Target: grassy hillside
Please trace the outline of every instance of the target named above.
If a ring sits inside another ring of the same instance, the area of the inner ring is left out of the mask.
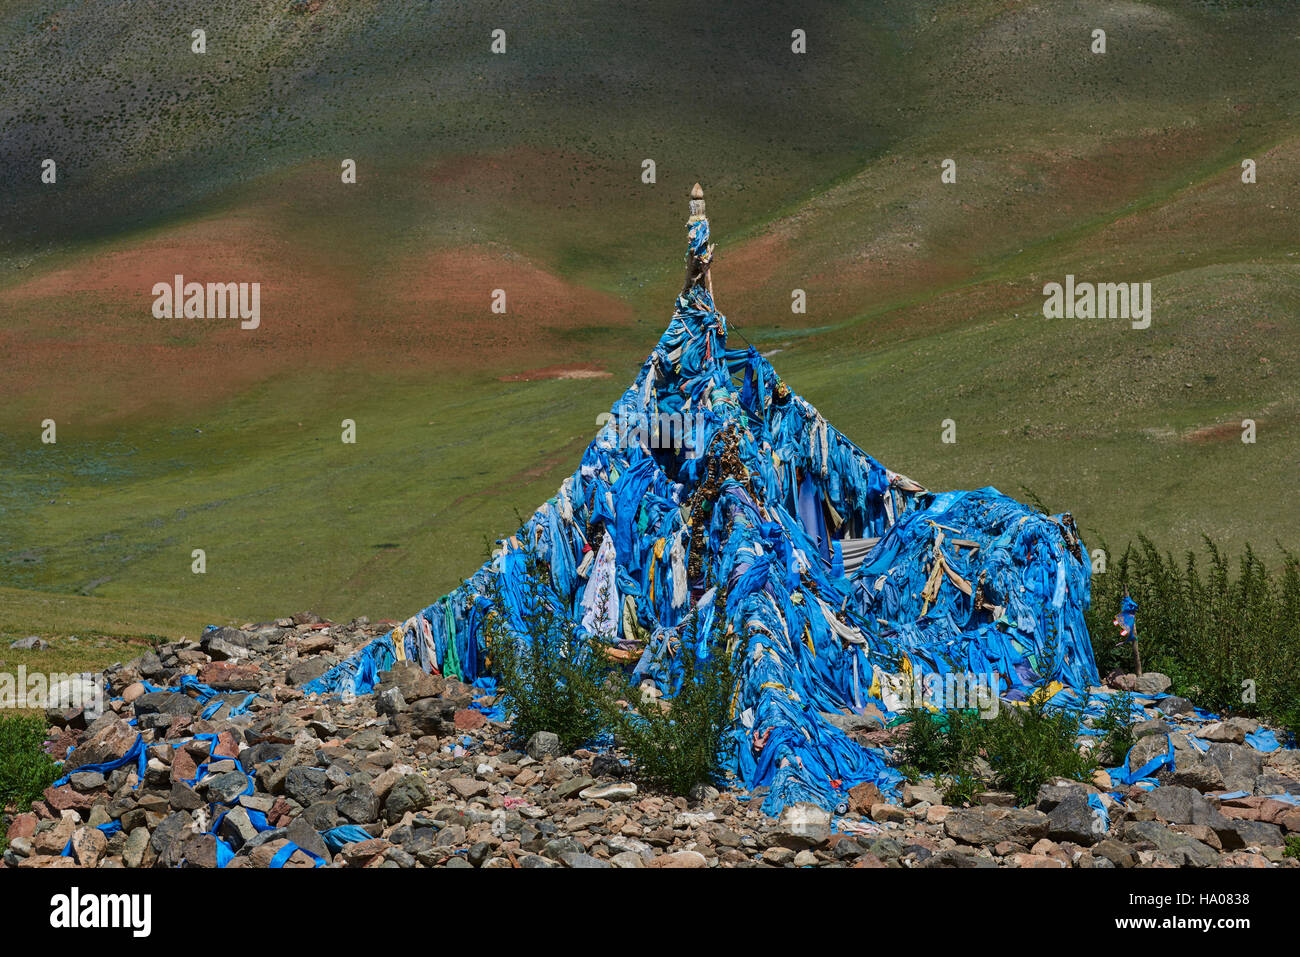
[[[185,610],[195,622],[276,616],[309,607],[336,617],[402,617],[440,595],[479,563],[492,540],[554,491],[666,323],[679,284],[686,188],[703,181],[718,249],[713,281],[721,310],[828,419],[885,462],[935,489],[992,485],[1074,512],[1089,540],[1121,545],[1141,529],[1175,550],[1209,532],[1227,544],[1296,545],[1295,464],[1300,457],[1300,124],[1295,115],[1300,9],[1290,2],[899,2],[798,5],[597,4],[271,2],[114,4],[17,0],[0,12],[0,166],[5,172],[0,278],[0,585],[32,594]],[[261,282],[263,326],[249,333],[230,320],[154,320],[150,287],[178,273],[194,280]],[[1134,331],[1122,320],[1044,319],[1042,286],[1070,274],[1094,282],[1151,281],[1152,328]],[[191,29],[207,30],[207,54],[189,53]],[[358,183],[340,183],[341,159],[358,161]],[[792,29],[807,30],[808,54],[790,53]],[[39,182],[43,158],[58,161],[58,183]],[[1092,29],[1107,30],[1107,53],[1089,53]],[[494,28],[507,30],[507,54],[489,53]],[[39,442],[45,418],[58,422],[58,444]],[[357,422],[357,444],[340,442],[342,419]],[[1240,182],[1244,158],[1257,161],[1258,183]],[[506,315],[489,311],[495,288],[507,290]],[[790,312],[794,288],[807,291],[807,314]],[[206,550],[207,573],[190,572],[192,549]],[[1258,442],[1239,441],[1245,418],[1257,421]],[[939,442],[946,418],[957,422],[957,444]],[[641,183],[643,159],[656,160],[657,183]],[[956,161],[957,183],[940,182],[943,160]]]

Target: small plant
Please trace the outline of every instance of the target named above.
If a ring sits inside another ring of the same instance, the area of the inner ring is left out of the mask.
[[[1102,732],[1099,751],[1101,760],[1111,766],[1117,766],[1123,762],[1135,742],[1132,717],[1132,698],[1127,692],[1111,697],[1101,717],[1094,722],[1094,729]]]
[[[1268,569],[1253,548],[1247,545],[1235,566],[1209,537],[1203,539],[1208,560],[1203,567],[1195,552],[1188,551],[1181,562],[1161,551],[1143,534],[1101,575],[1094,575],[1092,602],[1086,618],[1099,671],[1134,670],[1132,646],[1120,642],[1112,620],[1126,591],[1139,604],[1136,632],[1145,668],[1169,675],[1174,691],[1213,711],[1258,716],[1293,733],[1300,729],[1300,670],[1293,666],[1300,654],[1300,557],[1278,546],[1282,557],[1280,572]]]
[[[958,805],[971,802],[985,787],[986,783],[977,769],[978,759],[982,758],[986,737],[984,723],[976,710],[933,712],[925,708],[914,708],[906,712],[909,719],[906,735],[900,748],[901,772],[913,781],[932,774],[947,803]]]
[[[1283,854],[1284,857],[1300,859],[1300,835],[1288,835],[1285,839],[1285,848]]]
[[[989,782],[1015,794],[1020,805],[1033,803],[1042,784],[1056,776],[1087,782],[1097,767],[1093,759],[1078,748],[1077,735],[1081,714],[1078,710],[1048,708],[1048,688],[1055,670],[1055,652],[1050,644],[1038,661],[1039,679],[1023,706],[1004,705],[992,719],[986,720],[975,710],[935,712],[922,708],[910,710],[908,729],[900,750],[900,765],[913,780],[924,774],[933,774],[948,803],[971,802]]]
[[[605,697],[608,718],[620,745],[630,753],[637,777],[651,787],[684,796],[697,784],[714,784],[721,771],[732,718],[732,702],[739,676],[738,650],[725,629],[726,590],[719,587],[715,599],[714,631],[709,637],[707,657],[698,658],[693,642],[684,637],[675,650],[681,669],[680,686],[671,700],[649,699],[624,675],[617,694]],[[690,636],[693,630],[690,618],[683,622],[682,636]],[[620,706],[617,699],[628,702],[631,707]]]
[[[546,567],[535,558],[528,563],[532,587],[528,589],[522,614],[525,631],[521,634],[502,618],[499,588],[494,578],[491,588],[494,607],[483,625],[491,668],[498,680],[498,690],[507,711],[513,715],[512,731],[523,740],[542,730],[556,734],[567,752],[594,740],[604,728],[604,681],[609,669],[600,640],[577,635],[567,622],[554,593]]]
[[[47,727],[42,719],[33,715],[15,714],[0,716],[0,809],[14,803],[20,812],[29,810],[32,802],[40,797],[58,776],[58,766],[45,749]]]
[[[1079,749],[1076,738],[1082,714],[1076,709],[1048,709],[1045,696],[1033,694],[1022,708],[1003,708],[995,718],[987,723],[987,753],[997,787],[1014,793],[1020,805],[1035,802],[1040,787],[1055,776],[1085,782],[1089,781],[1097,766],[1093,758]]]
[[[724,647],[715,647],[707,660],[697,662],[693,649],[680,650],[683,671],[681,687],[670,702],[656,699],[643,701],[636,710],[620,709],[611,715],[619,742],[631,756],[638,777],[649,786],[684,796],[698,783],[713,784],[720,771],[730,722],[730,704],[737,676],[732,654]],[[641,701],[640,692],[628,682],[623,697],[634,702]]]

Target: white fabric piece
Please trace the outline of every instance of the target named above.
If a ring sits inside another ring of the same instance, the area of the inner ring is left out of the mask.
[[[609,532],[605,531],[601,544],[596,553],[593,570],[585,588],[582,601],[584,612],[581,625],[592,635],[613,639],[617,635],[620,611],[619,607],[620,601],[616,580],[615,551],[612,537]]]
[[[682,607],[686,600],[689,593],[685,563],[685,529],[674,538],[669,556],[672,575],[672,593],[671,606],[675,609]]]

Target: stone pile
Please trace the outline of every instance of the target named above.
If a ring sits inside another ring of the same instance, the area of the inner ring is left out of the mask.
[[[1300,834],[1300,807],[1268,796],[1300,793],[1300,751],[1258,752],[1243,741],[1257,726],[1244,718],[1194,726],[1180,700],[1166,697],[1140,726],[1131,762],[1135,769],[1174,743],[1176,769],[1153,791],[1130,788],[1116,801],[1103,771],[1090,785],[1061,780],[1045,785],[1032,807],[1017,807],[1011,794],[984,793],[973,807],[949,807],[932,783],[907,786],[899,803],[890,803],[870,784],[847,792],[848,814],[835,818],[815,805],[792,804],[775,820],[760,812],[764,794],[737,794],[699,785],[688,798],[644,793],[618,754],[561,751],[557,737],[541,732],[524,744],[472,705],[492,705],[479,689],[401,663],[382,675],[376,695],[350,700],[313,700],[298,688],[392,626],[361,619],[339,626],[307,614],[266,624],[209,630],[199,642],[172,642],[105,673],[111,700],[99,718],[78,710],[50,713],[53,754],[67,754],[65,784],[50,788],[28,813],[6,813],[4,867],[217,867],[220,839],[233,853],[226,867],[456,867],[693,868],[716,867],[1298,867],[1300,861],[1283,856],[1286,834]],[[108,771],[78,770],[119,758],[133,747],[139,734],[146,752],[142,779],[135,762]],[[207,702],[176,690],[184,675],[219,693]],[[1088,800],[1099,797],[1108,821]]]

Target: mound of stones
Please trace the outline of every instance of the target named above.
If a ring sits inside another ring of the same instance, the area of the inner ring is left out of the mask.
[[[1130,787],[1117,801],[1103,771],[1090,785],[1060,780],[1045,785],[1032,807],[1015,807],[1012,795],[985,792],[973,806],[952,807],[931,783],[907,786],[899,803],[890,803],[870,784],[847,792],[848,814],[838,818],[813,805],[793,804],[775,821],[759,811],[764,795],[697,787],[688,798],[647,793],[633,780],[625,758],[617,753],[563,752],[556,737],[542,731],[524,744],[474,706],[494,703],[475,687],[401,663],[382,675],[376,694],[346,700],[305,697],[300,687],[392,626],[363,619],[340,625],[305,614],[271,623],[210,630],[198,641],[173,642],[105,672],[111,699],[99,717],[77,709],[49,712],[52,754],[66,755],[67,783],[48,789],[28,812],[6,811],[4,867],[216,867],[220,840],[231,853],[225,867],[549,868],[864,867],[1298,867],[1284,852],[1286,835],[1300,833],[1300,808],[1270,795],[1300,793],[1300,763],[1294,750],[1262,754],[1242,742],[1255,723],[1236,718],[1210,726],[1183,721],[1179,699],[1164,699],[1141,726],[1131,761],[1136,768],[1174,743],[1176,766],[1152,792]],[[143,777],[135,762],[104,772],[89,769],[129,753],[139,736],[145,752]],[[188,674],[219,694],[208,701],[174,690]],[[1105,820],[1089,800],[1092,794],[1106,807]]]

